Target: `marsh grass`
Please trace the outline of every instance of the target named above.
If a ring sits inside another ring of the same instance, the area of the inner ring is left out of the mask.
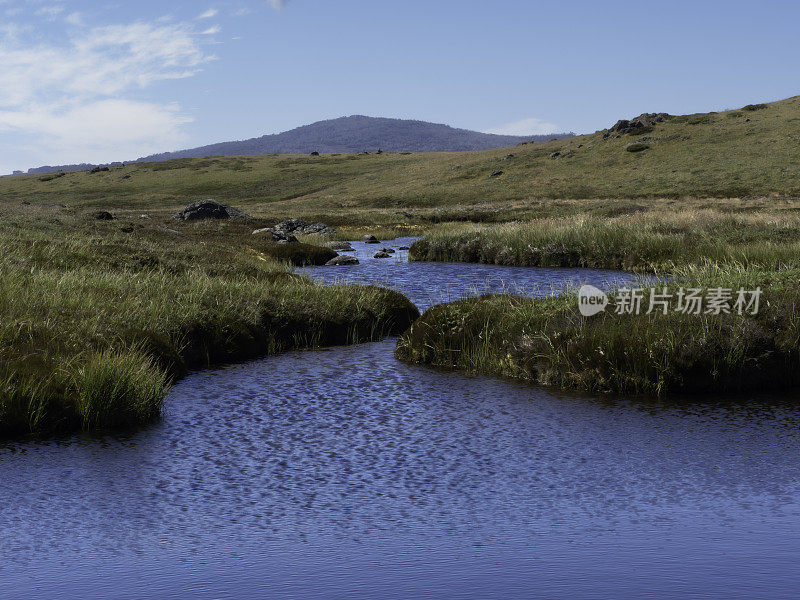
[[[680,268],[667,286],[673,293],[678,285],[708,289],[714,286],[751,289],[760,286],[765,290],[761,310],[757,315],[720,314],[687,315],[683,313],[620,315],[608,311],[589,318],[579,315],[577,297],[573,294],[533,299],[510,295],[493,295],[436,306],[428,310],[398,342],[397,356],[405,361],[470,372],[509,376],[554,386],[588,391],[663,396],[672,393],[724,392],[787,387],[800,384],[800,290],[797,285],[800,275],[798,267],[767,270],[732,264],[723,265],[708,263]]]
[[[775,268],[797,264],[800,260],[800,215],[792,212],[755,212],[751,214],[726,214],[713,209],[679,210],[669,212],[637,212],[609,218],[591,215],[536,220],[487,228],[472,227],[435,231],[413,245],[409,256],[413,260],[457,261],[519,266],[564,267],[583,267],[626,270],[640,272],[663,272],[705,260],[717,263],[729,262]]]
[[[11,217],[0,226],[0,436],[134,425],[156,419],[170,381],[193,369],[216,363],[236,361],[289,349],[367,341],[403,331],[418,314],[409,301],[396,292],[368,286],[318,286],[292,273],[287,266],[252,246],[250,231],[233,232],[220,225],[189,229],[178,236],[153,223],[130,234],[120,232],[120,224],[87,222],[80,216],[39,217]]]

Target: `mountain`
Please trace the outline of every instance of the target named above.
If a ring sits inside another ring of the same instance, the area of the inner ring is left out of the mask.
[[[153,155],[140,159],[136,162],[150,162],[181,158],[195,158],[199,157],[280,154],[335,153],[347,153],[382,150],[390,152],[433,152],[483,150],[511,146],[522,142],[543,141],[574,135],[565,133],[548,135],[510,136],[489,134],[421,121],[371,117],[357,115],[318,122],[280,133],[239,141],[226,142],[190,149]]]

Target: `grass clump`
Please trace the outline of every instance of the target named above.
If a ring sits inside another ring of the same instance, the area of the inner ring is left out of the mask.
[[[767,211],[754,213],[726,214],[714,209],[686,210],[655,212],[631,209],[616,216],[582,216],[542,219],[487,228],[463,227],[433,232],[411,246],[410,258],[416,260],[475,262],[510,266],[579,267],[618,269],[639,272],[664,272],[706,259],[718,263],[730,262],[775,267],[800,264],[800,215],[790,211]]]
[[[679,268],[675,282],[666,285],[674,293],[678,286],[708,288],[716,286],[751,289],[763,286],[765,297],[758,315],[719,314],[616,314],[610,310],[590,318],[579,315],[576,295],[532,299],[506,295],[487,296],[431,307],[398,342],[397,356],[407,362],[488,374],[510,376],[564,388],[598,392],[661,396],[671,393],[721,392],[794,386],[800,383],[800,291],[797,287],[800,271],[797,267],[766,270],[708,263],[702,266]]]
[[[628,152],[633,152],[631,153],[641,152],[650,148],[649,144],[641,143],[634,143],[626,145],[625,149]]]
[[[138,425],[157,418],[170,381],[194,369],[221,362],[237,361],[290,349],[367,341],[402,332],[419,314],[411,303],[397,292],[369,286],[320,286],[292,273],[284,262],[279,262],[254,246],[250,226],[224,223],[193,224],[174,231],[157,222],[137,223],[132,233],[125,233],[116,222],[96,222],[80,214],[36,212],[11,214],[0,225],[0,431],[2,437]]]

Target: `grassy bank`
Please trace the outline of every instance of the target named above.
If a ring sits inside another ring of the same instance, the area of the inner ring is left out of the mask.
[[[788,387],[800,384],[800,268],[765,269],[728,264],[723,266],[709,264],[678,268],[676,281],[668,286],[673,293],[677,287],[765,289],[758,315],[720,314],[617,314],[611,309],[589,318],[580,315],[575,294],[539,299],[499,295],[464,300],[431,308],[401,337],[396,351],[399,358],[408,362],[476,373],[510,376],[553,386],[589,391],[662,396],[674,392],[688,393],[734,391]]]
[[[705,261],[776,268],[800,263],[800,214],[791,209],[757,209],[747,212],[724,212],[718,209],[667,209],[659,207],[611,217],[591,215],[541,219],[492,227],[467,226],[432,232],[411,247],[411,260],[456,261],[518,266],[553,267],[584,267],[649,272],[670,272],[676,268]]]
[[[288,267],[265,253],[261,241],[248,234],[252,227],[231,222],[200,223],[169,230],[157,222],[91,221],[81,214],[30,208],[4,217],[0,230],[0,437],[134,425],[157,418],[170,381],[193,368],[287,350],[372,340],[403,331],[418,314],[409,301],[396,292],[373,287],[317,286],[290,273]]]

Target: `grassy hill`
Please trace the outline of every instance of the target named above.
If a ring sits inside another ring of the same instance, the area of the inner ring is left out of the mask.
[[[0,178],[0,203],[64,204],[74,208],[105,208],[126,211],[170,212],[196,199],[213,198],[236,205],[254,215],[270,219],[292,215],[314,217],[342,223],[355,221],[397,224],[429,221],[505,219],[548,214],[561,204],[553,201],[662,198],[740,198],[800,195],[800,96],[777,102],[731,111],[674,117],[642,133],[604,138],[604,131],[567,139],[478,152],[403,154],[333,154],[318,156],[270,156],[180,159],[158,163],[132,164],[93,174],[86,171],[43,176],[35,175]],[[637,153],[626,150],[632,143],[648,146]],[[595,205],[581,201],[573,210]]]

